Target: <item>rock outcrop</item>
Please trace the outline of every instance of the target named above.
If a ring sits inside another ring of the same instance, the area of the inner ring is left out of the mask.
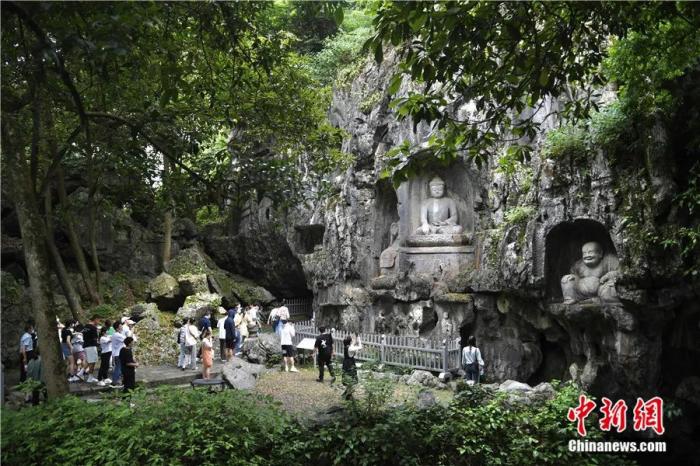
[[[662,391],[672,396],[678,386],[683,396],[698,374],[694,362],[700,355],[700,286],[682,275],[679,249],[649,245],[632,226],[639,217],[659,226],[679,220],[667,200],[678,194],[664,131],[654,132],[646,156],[654,161],[653,180],[637,177],[635,161],[615,164],[601,148],[594,156],[567,155],[566,160],[549,158],[537,150],[528,162],[509,172],[499,167],[498,153],[477,168],[466,155],[447,167],[436,166],[430,173],[420,173],[396,189],[383,178],[387,151],[405,142],[420,146],[434,131],[427,125],[398,120],[390,107],[386,87],[395,70],[397,58],[389,52],[380,66],[370,62],[350,85],[336,90],[330,112],[331,122],[349,133],[342,149],[354,155],[353,165],[334,179],[335,192],[296,219],[301,230],[321,233],[310,247],[295,249],[315,297],[316,322],[346,329],[431,336],[446,333],[464,338],[474,334],[486,362],[486,379],[502,382],[511,379],[534,385],[551,379],[574,380],[590,391],[608,396],[648,396]],[[598,242],[605,256],[619,261],[619,271],[610,285],[617,295],[614,303],[595,297],[564,305],[560,281],[580,258],[583,243]],[[416,214],[427,195],[428,182],[436,175],[445,180],[446,196],[453,199],[465,237],[449,251],[443,237],[431,246],[413,244],[408,236],[418,228]],[[458,102],[450,103],[456,115],[468,111],[468,104]],[[397,96],[406,96],[411,85],[404,81]],[[542,125],[543,130],[552,129],[557,122],[549,120]],[[544,107],[554,109],[559,103],[546,100]],[[380,256],[386,250],[385,266],[380,270]],[[398,239],[392,231],[393,224],[399,224]],[[449,262],[451,254],[461,255],[457,262]]]

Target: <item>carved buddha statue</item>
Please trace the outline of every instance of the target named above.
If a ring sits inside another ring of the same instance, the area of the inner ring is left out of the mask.
[[[601,245],[596,242],[588,242],[582,246],[582,258],[574,263],[571,269],[571,273],[561,278],[561,287],[565,304],[570,304],[590,298],[598,297],[604,302],[614,302],[618,301],[615,284],[619,274],[617,270],[619,265],[617,257],[613,254],[604,254]]]
[[[422,203],[420,211],[421,224],[415,232],[414,235],[445,234],[462,234],[463,228],[458,224],[459,220],[455,201],[449,197],[445,197],[445,183],[440,177],[434,177],[429,184],[429,188],[431,197]]]

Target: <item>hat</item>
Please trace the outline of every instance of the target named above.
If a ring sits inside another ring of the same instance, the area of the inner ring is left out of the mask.
[[[122,324],[126,323],[129,325],[133,325],[135,322],[128,317],[127,316],[123,316],[125,317],[122,317],[121,322]]]

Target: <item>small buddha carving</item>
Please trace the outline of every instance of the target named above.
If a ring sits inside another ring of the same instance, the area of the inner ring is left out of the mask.
[[[395,267],[398,254],[398,239],[399,227],[398,223],[395,222],[390,225],[390,244],[380,255],[379,261],[380,269],[380,275],[382,276],[394,273],[396,269]]]

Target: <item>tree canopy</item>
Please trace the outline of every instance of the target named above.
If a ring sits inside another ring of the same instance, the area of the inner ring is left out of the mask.
[[[632,106],[645,112],[653,111],[662,99],[660,95],[672,79],[687,73],[697,66],[700,53],[700,15],[696,6],[680,2],[632,3],[612,2],[386,2],[381,3],[374,21],[376,32],[367,44],[379,62],[387,45],[398,48],[402,58],[399,71],[390,83],[389,93],[396,94],[404,76],[416,83],[413,90],[396,98],[394,105],[399,116],[433,124],[440,130],[425,147],[402,147],[393,160],[394,176],[400,181],[428,164],[451,161],[462,151],[480,164],[506,143],[511,154],[521,159],[528,157],[546,111],[548,99],[558,99],[564,105],[554,109],[558,118],[571,122],[586,117],[596,108],[602,85],[613,82],[622,88],[622,95]],[[474,110],[468,115],[455,115],[455,105],[472,102]]]

